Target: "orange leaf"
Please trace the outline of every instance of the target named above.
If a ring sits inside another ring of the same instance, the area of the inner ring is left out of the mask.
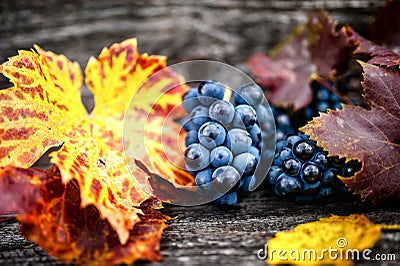
[[[179,86],[167,93],[153,106],[151,102],[173,84],[179,85],[184,79],[172,71],[167,71],[168,75],[151,80],[152,87],[141,87],[141,84],[157,71],[165,67],[165,57],[159,56],[138,55],[135,39],[130,39],[103,49],[98,59],[91,58],[86,69],[86,83],[93,92],[95,99],[95,107],[92,113],[88,114],[81,102],[80,88],[82,84],[82,76],[78,65],[69,61],[66,57],[35,47],[39,53],[32,51],[22,51],[0,67],[0,71],[14,83],[14,88],[0,91],[2,126],[0,133],[0,166],[11,165],[21,167],[29,167],[49,148],[62,144],[62,148],[50,154],[51,160],[59,169],[64,185],[74,181],[79,186],[81,207],[85,208],[93,205],[99,212],[100,217],[106,219],[116,232],[121,244],[126,244],[136,223],[141,220],[142,211],[140,207],[143,202],[151,197],[147,174],[135,166],[134,159],[129,165],[124,153],[122,139],[125,112],[132,96],[141,88],[140,100],[133,103],[138,121],[145,119],[149,110],[158,118],[166,114],[181,98],[185,90],[185,86]],[[159,129],[151,136],[153,146],[159,145]],[[144,159],[144,153],[134,153],[135,158]],[[136,135],[136,142],[143,140],[144,134]],[[180,177],[168,177],[178,182]],[[174,129],[177,125],[174,121],[170,127]],[[164,173],[175,173],[167,169]],[[182,183],[188,183],[191,179]]]
[[[54,167],[52,172],[39,169],[25,169],[13,167],[0,168],[0,187],[2,203],[0,207],[0,211],[6,211],[11,209],[19,211],[18,219],[21,223],[21,228],[23,233],[46,249],[49,253],[67,261],[75,259],[79,264],[96,265],[106,265],[124,263],[129,264],[137,260],[159,260],[161,257],[159,253],[159,243],[162,231],[166,227],[164,221],[169,218],[150,208],[158,203],[154,200],[150,200],[141,204],[143,212],[140,216],[140,220],[130,231],[129,237],[124,245],[119,242],[117,234],[108,221],[102,219],[98,210],[92,205],[80,208],[79,185],[75,180],[64,186],[59,172]]]

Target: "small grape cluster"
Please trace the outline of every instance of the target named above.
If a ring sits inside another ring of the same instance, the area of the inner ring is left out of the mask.
[[[315,141],[309,139],[307,135],[299,133],[297,134],[289,134],[284,139],[277,142],[275,156],[271,167],[267,176],[269,183],[273,185],[275,194],[289,198],[293,198],[296,200],[312,200],[323,197],[328,196],[337,191],[346,190],[343,184],[337,177],[339,175],[344,177],[348,177],[352,176],[361,169],[361,164],[357,161],[351,161],[346,163],[344,158],[340,159],[337,157],[328,157],[328,153],[324,151],[316,145]]]
[[[313,93],[313,99],[310,105],[300,110],[302,116],[305,121],[302,123],[304,124],[309,121],[311,121],[313,117],[319,116],[319,112],[327,112],[328,109],[337,110],[342,109],[341,102],[340,98],[326,87],[319,83],[315,81],[311,82],[311,86]]]
[[[247,84],[240,87],[237,93],[233,91],[233,103],[224,99],[225,87],[216,81],[203,81],[196,87],[190,89],[183,97],[183,107],[189,115],[189,119],[182,126],[186,130],[184,159],[187,170],[194,176],[196,186],[206,185],[212,181],[218,191],[219,187],[224,194],[228,188],[227,193],[215,200],[216,204],[235,205],[237,201],[237,195],[236,190],[243,189],[255,183],[255,173],[260,157],[262,135],[256,111],[264,98],[261,89],[256,84]]]

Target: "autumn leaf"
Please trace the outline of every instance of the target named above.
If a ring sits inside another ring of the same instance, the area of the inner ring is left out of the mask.
[[[343,30],[356,55],[360,54],[367,55],[367,63],[359,61],[364,71],[364,81],[362,85],[364,89],[364,99],[371,109],[366,109],[362,107],[350,106],[345,105],[341,111],[331,111],[326,114],[321,114],[320,118],[315,118],[308,124],[300,129],[317,141],[318,145],[327,150],[331,155],[344,157],[348,160],[360,160],[363,164],[362,169],[350,178],[341,178],[348,188],[361,195],[363,199],[378,203],[394,204],[400,197],[400,133],[398,129],[400,125],[400,95],[399,91],[400,77],[399,65],[400,61],[400,55],[365,39],[348,26]]]
[[[347,26],[342,29],[343,34],[346,36],[349,47],[353,48],[355,54],[364,54],[369,56],[370,58],[367,63],[385,66],[393,66],[400,65],[400,59],[399,54],[393,51],[380,46],[373,42],[364,38],[349,26]]]
[[[310,85],[311,81],[319,76],[329,80],[333,80],[347,69],[347,64],[350,57],[346,42],[346,39],[342,32],[336,32],[336,24],[331,22],[327,13],[323,11],[319,11],[309,17],[308,22],[304,25],[300,25],[286,40],[279,44],[274,48],[269,56],[262,54],[255,54],[247,61],[258,82],[267,90],[266,95],[269,101],[275,105],[287,108],[292,106],[296,110],[300,109],[308,105],[312,99],[312,91]]]
[[[353,265],[351,258],[352,254],[356,254],[355,250],[359,252],[360,257],[363,250],[370,248],[380,239],[382,229],[390,228],[384,225],[375,224],[363,215],[354,214],[349,216],[339,216],[333,215],[329,217],[322,218],[318,221],[301,224],[290,231],[277,233],[274,238],[268,241],[267,260],[268,264],[319,265]]]
[[[142,212],[139,220],[130,231],[129,237],[123,246],[120,242],[116,232],[107,220],[102,219],[98,209],[91,205],[81,208],[79,183],[74,180],[65,185],[59,173],[55,167],[50,171],[32,168],[28,169],[9,167],[0,168],[0,189],[2,197],[1,212],[14,209],[19,211],[18,217],[23,234],[46,249],[48,253],[66,261],[76,260],[79,264],[88,265],[109,265],[123,263],[129,264],[138,259],[155,261],[160,259],[159,244],[162,232],[166,226],[164,221],[169,218],[156,211],[150,207],[160,204],[154,198],[144,202],[140,205]]]
[[[92,205],[99,211],[100,219],[105,219],[115,231],[121,244],[126,244],[136,223],[143,222],[141,204],[151,197],[151,189],[147,181],[147,174],[135,166],[134,161],[128,162],[124,154],[123,139],[124,116],[133,95],[137,93],[142,83],[157,71],[166,67],[165,57],[138,53],[136,39],[130,39],[103,49],[98,59],[90,58],[86,70],[86,83],[93,93],[95,100],[94,110],[89,115],[81,102],[80,90],[82,85],[82,75],[78,64],[70,62],[65,56],[46,51],[37,46],[35,51],[20,51],[18,55],[11,58],[0,67],[0,72],[11,80],[15,87],[0,91],[0,125],[0,166],[29,167],[50,148],[62,145],[60,149],[50,154],[51,160],[59,170],[63,185],[74,181],[79,187],[81,209]],[[154,109],[153,115],[160,120],[179,101],[186,88],[181,84],[184,78],[171,71],[167,71],[168,75],[162,76],[152,80],[151,87],[141,89],[140,100],[132,105],[139,120],[146,118],[149,105]],[[156,143],[160,140],[160,131],[153,128],[154,134],[136,135],[136,142],[141,143],[146,135]],[[167,178],[184,183],[192,182],[192,179],[180,180],[181,175],[177,177],[172,175]],[[163,95],[162,100],[152,104],[155,95]],[[144,155],[139,151],[133,155],[140,161]],[[138,247],[150,253],[152,246]],[[153,152],[153,161],[162,156]],[[175,86],[173,90],[167,91],[171,84]],[[177,144],[165,143],[166,146]],[[171,174],[175,171],[166,169]]]

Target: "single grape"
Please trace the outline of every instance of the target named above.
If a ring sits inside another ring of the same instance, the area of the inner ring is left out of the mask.
[[[301,163],[297,160],[293,158],[290,158],[283,161],[282,166],[282,170],[283,168],[284,172],[288,174],[288,175],[295,176],[299,173],[301,167]]]
[[[224,86],[218,82],[214,81],[204,81],[199,84],[197,94],[198,92],[198,101],[202,104],[206,106],[210,106],[214,101],[219,100],[217,99],[222,100],[224,96]]]
[[[322,184],[325,185],[331,185],[335,182],[333,181],[336,180],[338,172],[337,171],[335,168],[330,168],[326,170],[325,170],[323,175],[322,178]]]
[[[272,166],[271,166],[269,171],[267,175],[267,178],[270,184],[275,185],[278,177],[283,173],[283,171],[281,167],[274,165]]]
[[[255,111],[251,106],[242,104],[235,107],[235,116],[233,122],[233,126],[239,128],[243,127],[243,126],[247,128],[252,126],[256,123],[257,119],[257,116]]]
[[[232,206],[237,204],[237,200],[238,200],[236,192],[233,192],[226,194],[217,199],[215,199],[214,203],[217,205],[221,205]]]
[[[340,174],[344,177],[350,177],[354,175],[355,175],[356,172],[360,171],[362,166],[361,162],[354,160],[352,160],[344,165],[342,169],[342,174]]]
[[[301,183],[295,178],[289,176],[284,173],[283,173],[277,178],[276,185],[276,191],[281,195],[294,194],[299,192],[302,188]]]
[[[210,106],[209,113],[210,118],[217,121],[223,125],[227,125],[232,122],[233,118],[234,118],[235,110],[233,106],[230,102],[222,100],[217,100]]]
[[[209,149],[212,149],[224,143],[226,136],[226,132],[222,125],[216,122],[205,122],[200,128],[198,132],[198,138],[200,143]]]
[[[251,84],[246,84],[241,86],[238,90],[238,91],[239,92],[234,94],[234,98],[236,105],[240,105],[242,104],[249,105],[255,108],[259,106],[262,101],[264,97],[264,95],[260,87],[253,83],[249,83]]]
[[[211,163],[214,167],[218,167],[227,165],[231,163],[233,159],[233,156],[231,151],[227,148],[223,146],[218,146],[211,151]]]
[[[314,149],[313,145],[308,141],[303,140],[298,142],[293,146],[293,152],[295,156],[302,160],[307,160],[311,159],[314,155],[315,147]]]
[[[239,181],[241,177],[239,173],[234,167],[230,166],[221,166],[214,170],[213,175],[212,173],[212,178],[215,182],[215,186],[216,190],[222,193],[224,193],[229,190],[231,190],[238,187],[240,183]]]
[[[321,172],[317,164],[310,162],[308,162],[303,165],[303,168],[301,172],[301,176],[304,181],[304,182],[312,184],[317,182],[320,178]]]
[[[314,158],[313,161],[323,169],[326,169],[329,165],[329,160],[326,153],[324,152],[320,152],[316,153]]]
[[[253,175],[246,177],[242,177],[240,181],[241,182],[240,186],[240,190],[244,192],[248,192],[251,191],[255,189],[254,187],[256,184],[256,177]]]
[[[191,112],[190,114],[191,120],[195,127],[199,127],[198,128],[205,123],[210,120],[209,115],[209,111],[207,107],[203,106],[200,105],[200,106],[195,107]]]
[[[254,155],[250,153],[242,153],[234,157],[232,165],[241,175],[248,176],[253,175],[257,167],[258,162]]]
[[[195,130],[190,130],[187,134],[185,138],[185,145],[186,147],[194,143],[199,143],[198,136],[198,132]]]
[[[198,172],[197,173],[195,178],[195,182],[196,186],[199,186],[207,184],[211,182],[212,180],[212,175],[214,170],[212,168],[208,167]]]
[[[210,161],[210,154],[209,150],[202,145],[197,143],[196,143],[189,145],[186,149],[184,153],[184,159],[186,167],[189,171],[197,171],[201,170],[205,168],[209,165]]]
[[[292,152],[291,149],[285,147],[281,149],[275,154],[275,155],[273,163],[275,165],[281,165],[283,162],[285,160],[291,156],[292,156]]]
[[[197,98],[198,96],[197,92],[197,88],[191,88],[188,92],[187,91],[183,97],[182,105],[184,109],[187,113],[189,113],[196,107],[200,105],[200,103]]]
[[[257,160],[258,161],[260,161],[260,150],[257,148],[253,146],[251,146],[249,150],[249,153],[253,154]]]
[[[301,140],[303,139],[297,134],[292,133],[294,134],[289,134],[285,136],[285,139],[287,147],[292,148],[294,145],[295,144]]]
[[[248,131],[252,140],[252,146],[255,146],[259,144],[261,140],[262,135],[261,128],[256,124],[254,124]]]
[[[233,155],[236,155],[244,152],[248,152],[250,149],[252,141],[248,132],[242,129],[234,128],[230,130],[229,130],[226,137],[226,146],[232,151]]]

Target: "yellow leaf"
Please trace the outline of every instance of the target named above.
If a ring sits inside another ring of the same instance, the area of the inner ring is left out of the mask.
[[[268,241],[267,260],[267,264],[283,264],[306,265],[353,265],[352,254],[357,258],[357,252],[361,259],[363,250],[371,248],[379,240],[383,226],[372,222],[364,215],[353,214],[349,216],[333,216],[322,218],[318,221],[301,224],[290,231],[277,233],[275,237]]]
[[[121,244],[126,243],[135,224],[141,220],[140,204],[152,196],[149,192],[146,173],[134,167],[130,170],[123,151],[122,136],[125,111],[132,97],[143,82],[156,72],[166,66],[165,57],[159,56],[138,55],[136,39],[130,39],[103,49],[98,59],[90,58],[86,70],[86,83],[94,94],[95,104],[93,112],[88,114],[81,102],[80,90],[82,83],[82,75],[78,64],[70,62],[65,56],[46,51],[37,46],[36,51],[23,51],[0,66],[0,71],[14,83],[14,88],[0,91],[0,125],[0,166],[12,165],[19,167],[29,167],[51,147],[62,145],[61,149],[50,154],[51,160],[58,168],[64,184],[76,179],[80,189],[81,207],[93,205],[98,209],[102,218],[107,219],[117,233]],[[153,82],[154,88],[144,88],[140,101],[134,104],[139,120],[145,118],[153,98],[171,83],[181,83],[183,78],[170,70],[169,75]],[[184,91],[178,87],[157,106],[155,114],[160,115],[180,99]],[[142,140],[144,135],[137,135],[137,141]]]

